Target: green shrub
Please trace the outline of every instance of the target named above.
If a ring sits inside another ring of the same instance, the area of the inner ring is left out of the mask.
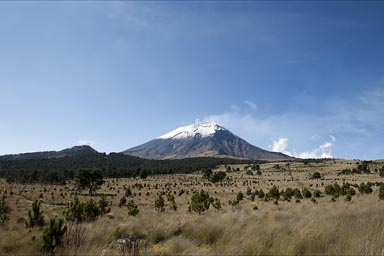
[[[361,183],[358,188],[359,192],[362,194],[368,194],[372,193],[372,189],[371,186],[373,186],[369,183],[365,184],[366,183]]]
[[[110,212],[111,211],[111,207],[107,207],[111,204],[110,201],[108,201],[104,195],[99,199],[98,203],[99,211],[99,213],[101,216],[105,214]]]
[[[346,201],[351,201],[352,197],[352,195],[348,194],[347,193],[345,200]]]
[[[236,197],[236,200],[239,202],[243,200],[244,196],[242,192],[241,191],[239,192],[238,193]]]
[[[384,177],[384,164],[379,171],[379,175],[382,177]]]
[[[273,186],[269,191],[267,194],[268,199],[269,198],[272,198],[278,200],[280,198],[280,194],[278,188],[275,186]]]
[[[384,183],[381,183],[379,189],[379,199],[384,200]]]
[[[0,200],[0,224],[3,224],[9,221],[9,215],[11,210],[6,201],[6,198],[4,194],[3,194]]]
[[[208,179],[209,180],[212,175],[213,174],[212,169],[205,169],[207,170],[203,170],[203,177],[204,179]]]
[[[126,189],[125,193],[125,197],[130,197],[132,194],[132,192],[129,187],[128,189]]]
[[[321,179],[321,176],[319,172],[316,172],[311,175],[311,179]]]
[[[86,216],[88,220],[95,220],[100,214],[101,216],[101,212],[97,202],[92,199],[89,200],[89,201],[84,204],[84,206],[85,216]]]
[[[137,206],[133,200],[131,200],[127,203],[128,215],[132,216],[136,216],[139,212],[138,206]]]
[[[340,195],[342,190],[340,186],[336,183],[333,185],[331,184],[326,186],[324,190],[324,193],[328,195],[331,195],[336,198]]]
[[[306,188],[305,187],[302,191],[302,194],[304,198],[311,198],[312,197],[312,193]]]
[[[211,198],[209,197],[209,193],[202,190],[199,192],[194,192],[192,196],[190,205],[190,209],[200,214],[206,210],[208,210],[211,202]]]
[[[253,174],[254,173],[250,170],[247,170],[245,174],[248,175],[252,176]]]
[[[123,196],[120,198],[119,207],[120,207],[124,206],[126,203],[126,198],[127,197]]]
[[[350,187],[349,189],[348,187],[347,194],[347,195],[351,195],[352,196],[356,194],[356,192],[354,188]]]
[[[45,224],[44,217],[42,213],[41,206],[41,201],[35,200],[32,204],[32,209],[28,211],[28,219],[25,223],[27,227],[34,227],[35,225],[42,226]]]
[[[222,208],[220,200],[218,198],[214,198],[216,199],[212,202],[212,205],[215,209],[220,210]]]
[[[51,219],[49,225],[44,229],[42,238],[43,238],[41,249],[46,252],[51,252],[49,253],[54,254],[56,248],[61,246],[62,244],[63,237],[67,230],[67,228],[64,224],[64,223],[63,219],[60,219],[56,220],[56,217],[55,219]]]
[[[316,198],[322,197],[321,196],[321,191],[320,190],[316,190],[313,192],[313,196]]]
[[[296,187],[293,191],[293,195],[295,198],[297,203],[297,200],[299,200],[303,198],[303,197],[299,189],[297,188]]]
[[[158,212],[162,212],[165,211],[164,203],[164,199],[161,194],[155,199],[155,208]]]
[[[284,200],[290,200],[292,198],[293,194],[293,190],[291,188],[287,188],[281,192],[281,196],[282,196]]]
[[[213,183],[219,182],[221,181],[226,177],[226,173],[222,171],[219,171],[214,173],[210,176],[209,180]]]
[[[72,202],[70,202],[68,209],[64,210],[63,214],[64,214],[65,219],[68,221],[72,221],[81,222],[85,220],[86,218],[86,216],[84,210],[84,203],[80,202],[78,197],[76,196]]]
[[[261,188],[258,192],[258,198],[262,199],[263,198],[265,197],[265,194]]]

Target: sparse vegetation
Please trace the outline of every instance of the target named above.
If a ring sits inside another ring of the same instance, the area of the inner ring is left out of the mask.
[[[133,216],[137,216],[135,215],[139,214],[139,210],[138,207],[133,200],[131,200],[127,203],[128,215]]]
[[[94,195],[76,193],[76,188],[74,179],[63,184],[30,184],[10,183],[0,179],[0,188],[8,206],[14,206],[0,234],[0,254],[37,254],[41,251],[59,255],[99,255],[103,251],[108,255],[131,254],[135,251],[142,255],[175,254],[204,254],[206,249],[212,254],[250,254],[285,254],[287,250],[293,254],[345,254],[352,253],[367,254],[365,243],[350,243],[351,239],[362,239],[357,234],[363,230],[370,238],[371,245],[368,255],[372,252],[380,254],[383,236],[375,231],[373,219],[377,222],[384,221],[380,214],[384,207],[377,199],[384,200],[384,179],[379,175],[382,164],[368,163],[368,169],[379,171],[339,177],[339,170],[358,166],[358,164],[335,164],[331,161],[328,165],[322,162],[298,163],[267,163],[259,166],[264,176],[246,175],[247,170],[256,171],[252,165],[232,165],[225,178],[219,182],[213,183],[207,178],[201,179],[201,173],[193,174],[149,175],[145,180],[139,177],[126,179],[107,178]],[[24,228],[24,217],[31,205],[29,200],[39,199],[43,195],[39,206],[41,215],[50,220],[43,228]],[[59,246],[55,244],[51,224],[52,219],[56,224],[61,217],[65,218],[61,227],[66,227]],[[227,171],[228,167],[222,166],[212,171],[212,175],[223,170]],[[163,206],[156,209],[156,201],[160,196],[163,200]],[[311,175],[317,171],[321,174],[321,179],[311,179]],[[317,246],[312,246],[308,237],[316,237]],[[263,241],[272,242],[272,247],[257,238],[263,236]],[[277,164],[281,166],[279,170],[272,167]],[[356,219],[365,220],[363,226]],[[329,237],[332,237],[332,246],[329,245]],[[48,242],[43,246],[44,237]],[[348,230],[359,230],[352,233]],[[344,234],[349,234],[347,240]]]
[[[3,193],[3,195],[1,195],[0,204],[0,225],[6,223],[9,219],[9,215],[11,210],[6,201],[6,197]]]
[[[42,226],[45,224],[44,217],[42,213],[41,206],[41,201],[37,200],[35,200],[32,204],[32,209],[28,211],[28,219],[25,223],[27,227]]]

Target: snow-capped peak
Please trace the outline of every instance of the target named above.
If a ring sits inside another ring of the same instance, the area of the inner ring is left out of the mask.
[[[213,135],[218,131],[223,130],[227,130],[214,122],[208,121],[210,122],[204,122],[196,124],[180,127],[170,132],[159,137],[157,138],[162,139],[185,139],[189,138],[194,137],[199,134],[202,137],[208,137]]]

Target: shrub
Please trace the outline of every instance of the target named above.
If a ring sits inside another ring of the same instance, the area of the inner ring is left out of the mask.
[[[35,225],[42,226],[44,225],[45,221],[44,222],[44,217],[42,214],[41,205],[41,201],[35,200],[32,204],[32,209],[28,211],[28,218],[29,218],[25,223],[27,227],[34,227]]]
[[[222,208],[220,200],[218,198],[214,198],[216,199],[212,202],[212,205],[215,209],[220,210]]]
[[[288,201],[292,198],[293,194],[293,190],[290,188],[285,189],[287,190],[282,190],[280,194],[283,198],[283,200],[288,200]]]
[[[211,198],[209,197],[209,193],[202,190],[199,192],[194,192],[192,196],[190,205],[190,209],[200,214],[206,210],[208,210],[211,202]]]
[[[312,197],[312,193],[306,188],[305,187],[302,191],[302,194],[304,198],[311,198]]]
[[[367,183],[368,184],[362,183],[361,183],[358,188],[359,192],[362,194],[368,194],[372,193],[372,191],[371,184]]]
[[[313,194],[315,198],[317,198],[321,197],[321,191],[319,190],[315,190]]]
[[[126,189],[125,193],[125,197],[130,197],[132,194],[132,192],[129,187],[128,189]]]
[[[382,178],[384,175],[384,164],[381,169],[379,170],[379,174]]]
[[[384,183],[381,183],[379,189],[379,193],[378,196],[379,194],[379,199],[384,200]]]
[[[175,210],[173,211],[177,211],[177,205],[175,201],[172,201],[171,204],[170,209]]]
[[[78,198],[76,196],[72,202],[71,201],[69,206],[63,213],[67,221],[72,221],[81,222],[86,219],[86,216],[84,210],[84,203],[80,202]]]
[[[133,200],[131,200],[127,203],[128,215],[132,216],[136,216],[139,212],[139,210],[137,206]]]
[[[216,172],[211,175],[209,180],[213,183],[219,182],[221,181],[226,177],[226,173],[222,171],[217,171],[219,172]]]
[[[356,194],[356,192],[354,188],[350,187],[349,189],[348,187],[347,194],[347,195],[351,195],[352,196]]]
[[[265,194],[261,188],[258,193],[258,198],[262,199],[263,198],[265,197]]]
[[[293,191],[293,195],[295,198],[297,203],[297,200],[299,200],[303,198],[303,197],[299,189],[297,188],[296,187]]]
[[[252,176],[253,174],[254,173],[250,170],[247,170],[245,174],[248,175]]]
[[[3,194],[0,201],[0,224],[3,224],[9,221],[9,214],[11,210],[6,201],[6,198],[4,194]]]
[[[99,202],[98,200],[99,213],[101,216],[105,214],[110,212],[111,211],[111,207],[107,207],[110,205],[110,201],[108,201],[104,195],[99,199]]]
[[[126,198],[127,197],[123,196],[120,198],[119,207],[120,207],[124,206],[126,203]]]
[[[158,212],[162,212],[165,211],[164,203],[164,199],[161,194],[155,199],[155,208]]]
[[[205,169],[207,170],[203,170],[203,178],[204,178],[209,180],[213,173],[211,169]]]
[[[336,183],[333,185],[331,184],[326,186],[324,190],[324,193],[328,195],[331,195],[336,198],[341,194],[342,190],[340,186]]]
[[[51,219],[49,225],[44,229],[42,238],[43,238],[41,249],[46,252],[50,252],[52,254],[54,253],[56,248],[60,246],[61,246],[64,234],[66,233],[67,229],[67,228],[64,224],[64,223],[63,219],[60,219],[56,220],[56,217],[55,219]]]
[[[273,186],[269,191],[267,194],[268,199],[269,198],[273,198],[277,200],[280,198],[280,194],[278,188],[275,186]]]
[[[101,212],[97,202],[92,199],[89,200],[89,201],[84,204],[84,208],[85,216],[86,216],[88,220],[95,220],[100,214],[101,216]]]
[[[244,196],[242,192],[241,191],[239,192],[238,193],[236,197],[236,200],[239,202],[243,200]]]
[[[357,170],[364,173],[370,173],[370,170],[368,166],[368,163],[364,162],[362,163],[357,166]]]
[[[319,172],[316,172],[311,175],[311,179],[321,179],[321,176]]]

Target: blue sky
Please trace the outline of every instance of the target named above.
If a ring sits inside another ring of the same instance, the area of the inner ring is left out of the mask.
[[[0,154],[60,149],[87,142],[99,151],[118,152],[148,141],[180,126],[206,120],[215,121],[256,146],[304,157],[332,156],[345,158],[374,159],[384,158],[384,15],[384,1],[350,1],[333,2],[327,1],[213,2],[42,2],[0,2]]]

